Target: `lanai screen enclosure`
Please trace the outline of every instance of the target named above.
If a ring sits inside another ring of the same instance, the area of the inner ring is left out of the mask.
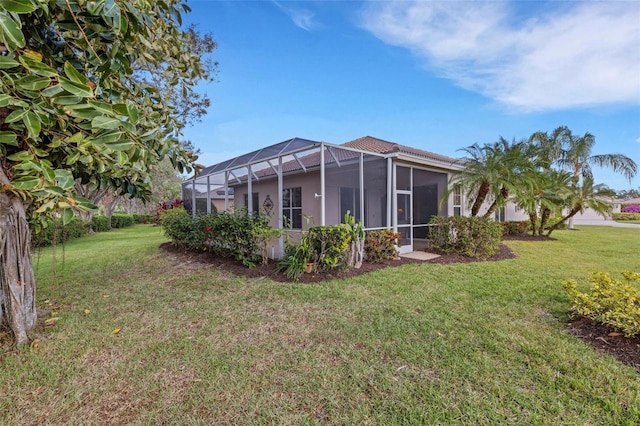
[[[250,212],[261,212],[269,215],[271,226],[278,228],[289,227],[293,230],[300,230],[312,225],[333,225],[341,222],[346,212],[350,211],[366,230],[393,229],[401,233],[400,252],[412,251],[415,245],[427,237],[427,224],[433,215],[462,214],[462,200],[457,194],[447,202],[440,203],[452,172],[459,169],[456,160],[369,137],[365,137],[340,145],[295,138],[243,155],[203,169],[196,177],[185,181],[182,188],[185,205],[195,214],[212,212],[215,198],[224,209],[245,208]],[[283,251],[281,240],[271,251],[277,258]]]

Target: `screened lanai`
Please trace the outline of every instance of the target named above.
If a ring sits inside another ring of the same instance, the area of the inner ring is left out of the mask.
[[[401,249],[412,251],[414,238],[425,238],[426,226],[432,215],[445,214],[456,209],[446,204],[442,207],[439,202],[446,189],[452,160],[429,153],[432,157],[415,162],[416,154],[427,152],[402,150],[402,146],[371,138],[365,144],[351,143],[340,145],[297,138],[293,138],[205,168],[194,178],[189,179],[183,183],[183,197],[186,206],[194,215],[224,209],[243,208],[250,212],[266,214],[270,219],[270,225],[281,229],[286,226],[294,231],[317,225],[333,225],[341,222],[348,210],[367,230],[382,229],[395,229],[402,234]],[[421,168],[428,159],[431,163],[439,161],[444,164],[430,170]],[[282,252],[282,241],[272,249],[277,256]],[[371,141],[380,142],[371,150]],[[388,144],[380,150],[380,143]]]

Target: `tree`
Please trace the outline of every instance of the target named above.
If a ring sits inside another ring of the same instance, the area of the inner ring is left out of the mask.
[[[468,155],[464,159],[464,170],[452,178],[450,187],[460,186],[469,202],[471,209],[471,216],[477,216],[486,200],[493,200],[483,216],[490,217],[496,210],[504,205],[512,192],[525,183],[526,171],[529,167],[525,152],[526,145],[524,141],[516,142],[515,140],[511,143],[501,136],[498,141],[491,144],[480,145],[476,143],[463,149]]]
[[[616,192],[603,185],[594,185],[592,177],[584,177],[579,187],[571,187],[572,191],[571,194],[566,201],[571,207],[568,213],[552,226],[548,229],[547,237],[562,224],[577,214],[584,211],[587,207],[600,214],[605,214],[611,210],[611,205],[605,201],[606,198],[614,196]]]
[[[167,79],[187,93],[194,93],[194,82],[206,74],[199,56],[191,51],[190,33],[180,29],[181,14],[190,10],[178,0],[93,0],[13,0],[0,2],[0,147],[3,160],[0,171],[0,279],[2,283],[0,321],[8,323],[19,346],[28,341],[27,333],[35,323],[35,284],[30,253],[30,220],[37,228],[46,226],[51,215],[60,214],[65,222],[70,220],[75,211],[86,211],[95,207],[74,192],[74,182],[93,183],[143,199],[150,194],[149,174],[152,166],[168,157],[180,172],[189,171],[195,157],[184,149],[178,139],[184,123],[177,108],[155,88],[134,78],[134,70],[161,64]]]

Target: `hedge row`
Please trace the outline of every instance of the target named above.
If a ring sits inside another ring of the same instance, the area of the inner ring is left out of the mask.
[[[37,247],[43,247],[55,244],[63,243],[71,239],[78,238],[88,233],[89,227],[94,232],[105,232],[115,228],[121,228],[133,225],[135,223],[150,223],[153,219],[153,215],[139,215],[113,214],[110,221],[108,217],[101,215],[94,215],[89,225],[85,223],[79,218],[75,217],[67,224],[63,225],[62,219],[58,218],[50,222],[47,227],[38,233],[33,232],[32,246]]]
[[[194,218],[182,207],[167,209],[161,215],[161,223],[166,234],[175,246],[195,251],[210,250],[220,255],[232,257],[240,261],[245,265],[251,267],[261,260],[260,249],[256,236],[260,234],[260,230],[269,227],[268,222],[266,218],[250,215],[241,209],[230,212],[223,212],[201,215]]]
[[[62,218],[56,219],[49,223],[47,227],[43,229],[38,234],[34,233],[32,240],[32,247],[43,247],[55,244],[63,243],[69,240],[81,237],[87,233],[87,228],[83,221],[76,217],[74,217],[70,222],[63,226]]]
[[[619,213],[613,213],[612,215],[612,219],[615,220],[623,221],[630,220],[640,220],[640,213],[628,212],[623,212]]]

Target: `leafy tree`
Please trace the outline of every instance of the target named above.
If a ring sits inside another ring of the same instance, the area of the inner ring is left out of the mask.
[[[150,173],[152,166],[168,157],[180,172],[189,171],[195,157],[184,149],[178,139],[184,123],[178,109],[154,87],[134,78],[134,70],[161,66],[167,79],[188,94],[193,92],[195,82],[207,74],[200,57],[191,50],[191,34],[180,29],[181,13],[190,10],[178,0],[6,0],[0,2],[0,147],[3,160],[0,170],[0,278],[2,282],[0,320],[9,324],[19,346],[28,341],[27,333],[36,322],[35,283],[31,261],[29,220],[38,228],[46,225],[51,214],[59,214],[68,222],[76,211],[86,211],[95,207],[74,192],[74,182],[90,183],[144,199],[150,195]]]

